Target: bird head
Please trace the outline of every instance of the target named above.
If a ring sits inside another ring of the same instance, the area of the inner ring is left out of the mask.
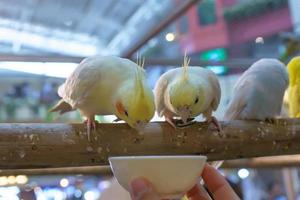
[[[196,80],[189,78],[188,69],[189,59],[185,56],[184,60],[184,64],[182,70],[182,76],[175,80],[173,84],[170,84],[169,89],[169,102],[172,107],[174,112],[178,115],[180,116],[184,123],[186,123],[188,118],[194,117],[198,115],[199,115],[202,110],[202,107],[205,100],[204,91],[201,85],[202,84],[197,83]]]
[[[135,81],[129,80],[128,84],[124,84],[120,89],[119,96],[115,104],[116,113],[117,117],[118,117],[126,122],[133,128],[139,130],[143,130],[146,124],[151,120],[154,115],[155,110],[154,97],[153,93],[150,87],[145,83],[144,75],[144,71],[141,66],[137,66],[136,69]]]
[[[298,82],[300,82],[300,56],[296,57],[294,57],[288,64],[287,66],[288,70],[290,85],[292,86],[296,84]]]

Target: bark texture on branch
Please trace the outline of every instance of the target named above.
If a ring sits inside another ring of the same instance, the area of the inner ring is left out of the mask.
[[[87,141],[86,131],[83,124],[0,124],[0,169],[18,169],[60,167],[93,166],[108,165],[108,156],[147,155],[192,155],[199,154],[208,156],[208,160],[223,160],[256,157],[277,155],[300,154],[300,119],[288,119],[284,120],[279,120],[277,124],[273,124],[255,121],[238,121],[222,122],[222,132],[218,133],[203,123],[196,123],[188,127],[175,129],[165,123],[150,123],[143,135],[139,135],[136,131],[132,129],[125,124],[99,124],[97,130],[92,133],[92,142]]]

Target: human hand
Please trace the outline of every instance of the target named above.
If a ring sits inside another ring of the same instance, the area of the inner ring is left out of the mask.
[[[212,195],[213,199],[218,200],[239,200],[239,198],[226,180],[217,170],[210,165],[206,164],[204,168],[202,173],[202,177],[208,190]],[[133,200],[161,200],[151,185],[147,180],[140,178],[131,181],[131,196]],[[204,188],[200,184],[196,184],[191,190],[187,192],[186,196],[191,200],[211,200],[211,198]]]

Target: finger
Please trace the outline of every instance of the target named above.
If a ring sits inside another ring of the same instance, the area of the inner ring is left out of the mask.
[[[216,169],[211,166],[207,164],[206,164],[202,173],[202,177],[209,191],[213,196],[214,199],[219,200],[223,199],[238,200],[239,198],[233,190],[229,184],[226,180]]]
[[[192,189],[187,192],[187,194],[186,194],[189,199],[190,200],[211,200],[210,196],[208,194],[204,188],[199,184],[198,184],[196,185],[192,188]]]
[[[137,178],[139,179],[134,179],[131,183],[131,190],[130,194],[133,200],[160,200],[159,196],[156,193],[153,189],[150,183],[146,180],[142,178]]]

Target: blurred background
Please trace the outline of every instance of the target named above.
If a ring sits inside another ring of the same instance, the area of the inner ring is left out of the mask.
[[[60,116],[48,112],[49,108],[55,104],[59,98],[57,94],[57,88],[74,69],[84,57],[95,55],[116,55],[135,59],[138,53],[146,58],[147,78],[152,87],[160,75],[170,68],[181,66],[185,50],[191,58],[191,64],[206,67],[214,71],[219,77],[222,90],[221,104],[215,114],[220,121],[231,95],[233,86],[239,76],[256,60],[266,57],[277,58],[285,63],[300,52],[300,0],[294,0],[177,0],[34,0],[0,0],[0,122],[83,122],[78,112],[73,112]],[[124,200],[126,195],[116,184],[109,173],[95,174],[25,175],[9,175],[0,177],[0,199],[48,200],[80,199],[85,200],[110,199],[108,194],[119,194]],[[300,199],[299,169],[295,168],[285,168],[280,167],[266,169],[250,168],[222,169],[221,171],[234,186],[244,200],[269,200]],[[100,122],[111,122],[114,118],[110,116],[96,116]],[[162,120],[156,117],[155,121]]]

